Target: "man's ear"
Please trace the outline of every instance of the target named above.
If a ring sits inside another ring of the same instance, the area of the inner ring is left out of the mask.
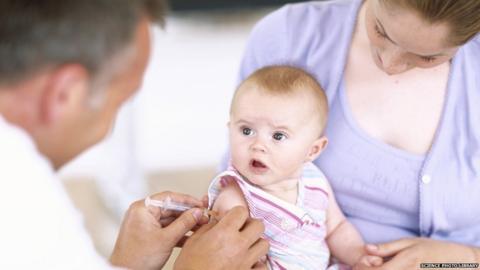
[[[314,141],[314,142],[311,147],[307,157],[307,162],[310,162],[314,160],[324,151],[327,146],[328,142],[328,139],[324,136],[323,136]]]
[[[84,99],[88,97],[89,83],[89,74],[84,66],[76,64],[67,64],[52,70],[44,89],[42,92],[41,105],[41,120],[48,125],[52,124],[59,120],[63,115],[76,107],[80,106],[82,102],[86,103]]]

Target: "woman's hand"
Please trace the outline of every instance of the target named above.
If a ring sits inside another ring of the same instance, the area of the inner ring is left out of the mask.
[[[385,262],[382,266],[376,267],[363,264],[356,265],[354,269],[359,270],[376,269],[381,270],[386,269],[391,270],[420,269],[420,263],[478,263],[479,255],[480,251],[473,247],[459,244],[424,238],[407,238],[382,244],[374,245],[367,245],[366,249],[368,254],[375,256],[383,257]]]
[[[260,238],[264,230],[264,226],[261,221],[250,218],[247,208],[237,206],[228,211],[218,222],[214,222],[204,225],[193,234],[185,243],[182,250],[175,263],[174,269],[179,270],[212,270],[229,269],[233,270],[248,269],[266,269],[266,266],[261,262],[261,258],[265,256],[268,250],[269,246],[267,241]]]
[[[143,199],[132,204],[127,212],[122,224],[119,235],[112,254],[110,260],[113,265],[124,267],[131,269],[160,269],[166,262],[170,256],[174,247],[181,245],[185,238],[185,234],[193,229],[198,225],[205,224],[209,220],[203,216],[203,211],[198,208],[203,208],[203,202],[191,196],[170,192],[163,192],[150,196],[152,199],[161,200],[165,200],[168,196],[174,201],[198,207],[181,213],[165,210],[155,207],[146,207]]]

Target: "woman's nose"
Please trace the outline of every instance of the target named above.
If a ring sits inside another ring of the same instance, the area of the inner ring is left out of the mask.
[[[387,74],[392,75],[401,73],[406,71],[409,69],[409,65],[406,58],[405,54],[403,54],[400,50],[396,49],[388,49],[382,53],[381,58],[383,69]]]

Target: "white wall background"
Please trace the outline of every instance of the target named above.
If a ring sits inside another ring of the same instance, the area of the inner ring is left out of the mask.
[[[272,9],[250,10],[209,13],[189,13],[175,14],[167,19],[167,29],[152,28],[153,42],[151,60],[145,76],[143,87],[136,96],[123,107],[112,133],[105,141],[86,152],[63,169],[61,173],[63,178],[92,178],[100,180],[100,186],[111,200],[124,201],[125,207],[134,199],[143,195],[145,188],[143,176],[161,170],[185,170],[202,167],[213,167],[217,165],[226,148],[227,142],[227,132],[226,127],[230,102],[237,80],[237,74],[245,43],[253,24]]]

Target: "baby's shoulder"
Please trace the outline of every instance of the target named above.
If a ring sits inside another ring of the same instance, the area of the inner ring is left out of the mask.
[[[322,172],[317,166],[312,163],[309,163],[304,166],[303,171],[301,182],[301,198],[303,205],[303,209],[318,223],[323,223],[326,218],[326,213],[330,203],[331,189],[325,176]]]
[[[331,188],[326,177],[323,173],[315,164],[311,163],[307,163],[304,167],[302,173],[302,180],[303,186],[306,191],[310,193],[318,193],[318,195],[325,195],[327,198],[331,192]]]

